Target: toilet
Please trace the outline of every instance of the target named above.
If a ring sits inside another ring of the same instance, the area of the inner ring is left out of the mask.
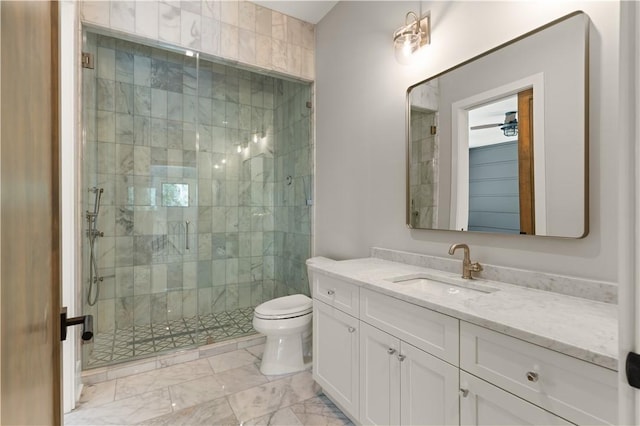
[[[263,303],[256,307],[254,311],[253,324],[254,329],[267,337],[261,363],[260,370],[264,375],[280,375],[305,370],[311,366],[311,337],[312,315],[312,299],[302,294],[295,294],[274,299]]]

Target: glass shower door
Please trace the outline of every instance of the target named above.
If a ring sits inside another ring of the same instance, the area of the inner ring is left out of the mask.
[[[100,234],[94,242],[95,277],[89,277],[87,265],[83,273],[85,313],[94,314],[96,334],[93,343],[84,346],[84,369],[151,355],[193,345],[198,341],[197,303],[198,218],[197,141],[197,57],[105,36],[86,33],[87,47],[95,53],[95,70],[83,70],[83,98],[85,102],[85,118],[95,114],[95,120],[85,120],[84,165],[84,180],[91,188],[102,189],[101,206],[93,226]],[[90,265],[89,228],[83,241],[83,264]],[[92,207],[92,193],[87,191],[84,203],[88,212]],[[88,294],[93,281],[93,298]]]

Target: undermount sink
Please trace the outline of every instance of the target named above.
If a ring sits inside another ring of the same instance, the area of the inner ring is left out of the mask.
[[[475,280],[468,280],[455,277],[442,276],[434,274],[424,273],[417,273],[408,275],[391,278],[386,280],[393,283],[432,293],[436,293],[439,295],[447,295],[463,297],[466,296],[476,296],[480,294],[485,294],[492,293],[500,289],[486,285],[483,281]]]

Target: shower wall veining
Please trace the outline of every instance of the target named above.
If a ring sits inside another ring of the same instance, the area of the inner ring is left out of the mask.
[[[101,35],[88,34],[96,39],[95,141],[94,172],[86,172],[93,185],[105,188],[98,224],[104,235],[97,243],[98,274],[103,277],[96,315],[98,333],[138,325],[162,323],[180,318],[251,307],[277,296],[308,292],[305,260],[309,257],[310,241],[311,160],[309,86],[201,60],[197,71],[194,58]],[[189,185],[188,207],[168,207],[162,192],[167,183]],[[87,210],[93,200],[87,196]],[[186,221],[191,225],[187,236]]]
[[[438,161],[439,155],[436,135],[431,132],[436,125],[436,113],[412,107],[411,112],[411,145],[412,152],[410,168],[410,203],[410,216],[411,226],[415,228],[437,228],[437,205]]]
[[[96,241],[100,295],[95,306],[84,305],[84,314],[93,314],[101,352],[113,343],[114,353],[104,356],[91,344],[82,349],[85,368],[208,340],[196,328],[205,327],[204,315],[230,314],[246,318],[251,307],[277,296],[309,292],[304,261],[310,256],[312,187],[311,85],[285,79],[287,75],[307,81],[314,79],[314,26],[248,2],[88,2],[82,2],[81,20],[88,25],[83,50],[95,55],[95,69],[82,69],[83,94],[82,111],[84,125],[83,174],[86,187],[104,187],[97,229],[105,234]],[[167,184],[188,185],[187,206],[171,206],[163,192]],[[90,26],[108,34],[114,31],[148,41],[150,46],[91,32]],[[89,251],[83,240],[83,300],[87,300]],[[202,52],[199,58],[155,47],[165,43]],[[85,196],[83,209],[93,209],[92,193]],[[169,327],[186,325],[168,339]],[[138,344],[139,336],[160,337],[151,346],[146,337]],[[227,64],[238,62],[243,69]],[[265,71],[285,78],[264,75]]]
[[[311,81],[315,79],[315,29],[314,25],[257,5],[248,1],[206,0],[165,2],[153,0],[146,1],[129,1],[115,0],[103,1],[83,0],[80,7],[81,21],[91,26],[107,29],[202,52],[218,57]]]

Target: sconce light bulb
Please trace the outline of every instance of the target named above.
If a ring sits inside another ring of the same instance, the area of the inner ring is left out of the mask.
[[[258,142],[258,135],[256,132],[253,136],[253,142],[256,143]]]
[[[237,152],[240,153],[242,152],[242,147],[243,146],[239,145],[237,147]]]
[[[222,164],[226,164],[227,159],[226,161],[226,159],[223,159],[221,160]]]
[[[217,165],[216,163],[214,166],[215,169],[218,169],[219,167],[218,163]]]
[[[403,42],[402,52],[405,57],[409,57],[411,55],[412,51],[412,44],[410,39],[408,38]]]

